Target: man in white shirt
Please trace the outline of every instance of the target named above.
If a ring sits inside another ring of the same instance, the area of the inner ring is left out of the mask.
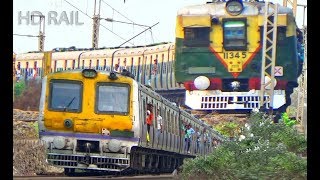
[[[163,122],[162,118],[160,114],[160,108],[158,108],[156,112],[157,127],[157,134],[156,132],[157,138],[157,142],[159,142],[160,138],[160,134],[162,133],[163,127]]]

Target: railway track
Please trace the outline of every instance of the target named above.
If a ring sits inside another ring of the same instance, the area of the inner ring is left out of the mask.
[[[172,174],[162,174],[158,175],[147,175],[129,176],[116,176],[112,175],[102,176],[74,176],[56,175],[47,175],[29,176],[13,176],[13,179],[33,180],[34,179],[78,179],[76,180],[83,179],[88,179],[86,180],[95,179],[149,179],[158,180],[169,179],[173,179],[176,177]]]

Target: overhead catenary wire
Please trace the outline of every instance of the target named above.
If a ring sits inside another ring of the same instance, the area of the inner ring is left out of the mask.
[[[142,27],[144,27],[136,23],[132,20],[127,17],[115,9],[110,5],[103,0],[101,1],[106,4],[108,6],[113,10],[113,16],[115,11],[116,12],[123,17],[128,20],[132,22],[133,25],[136,25],[134,24],[141,26]],[[153,38],[152,30],[153,29],[149,28],[150,26],[146,28],[144,29],[148,29],[150,31],[151,35],[152,41],[154,41]]]
[[[63,0],[66,2],[70,5],[78,10],[89,18],[92,19],[87,13],[85,13],[81,10],[66,0]],[[127,41],[126,40],[126,39],[122,37],[106,27],[100,24],[100,25],[106,29],[110,32],[123,40]],[[133,45],[135,45],[133,43],[129,42],[127,43],[129,43]]]
[[[14,33],[13,35],[19,36],[32,37],[38,37],[40,36],[31,35],[17,34]]]

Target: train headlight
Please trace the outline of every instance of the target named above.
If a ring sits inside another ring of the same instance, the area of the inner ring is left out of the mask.
[[[108,146],[108,147],[111,152],[118,152],[121,148],[121,142],[117,140],[113,139],[109,141]]]
[[[53,139],[53,143],[54,147],[58,149],[62,149],[66,146],[67,142],[66,138],[65,138],[61,136],[58,136]]]
[[[96,70],[92,69],[86,69],[82,70],[82,73],[83,77],[88,78],[94,78],[98,75],[97,74]]]
[[[207,77],[203,76],[201,76],[197,77],[194,81],[194,84],[196,88],[200,90],[204,90],[207,89],[210,85],[210,81]]]
[[[235,16],[235,15],[239,15],[242,11],[243,9],[243,5],[242,0],[231,0],[227,2],[226,5],[226,9],[229,14]]]

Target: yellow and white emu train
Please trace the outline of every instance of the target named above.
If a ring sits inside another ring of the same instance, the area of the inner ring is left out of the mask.
[[[213,151],[215,143],[224,141],[224,137],[200,120],[176,106],[149,88],[136,81],[123,73],[109,72],[91,69],[78,70],[80,69],[50,73],[42,79],[42,87],[39,118],[39,138],[46,143],[48,163],[65,168],[65,173],[72,173],[76,170],[89,171],[102,171],[123,172],[127,170],[134,170],[140,172],[171,172],[182,164],[184,158],[207,154]],[[157,134],[157,123],[154,116],[149,133],[150,139],[147,139],[147,127],[145,123],[147,107],[155,114],[160,114],[163,119],[163,128],[161,133]],[[200,135],[197,142],[197,136],[192,136],[190,146],[190,153],[185,149],[184,124],[190,124]]]
[[[108,48],[96,50],[80,49],[57,49],[53,50],[51,61],[51,72],[78,69],[93,69],[98,70],[122,72],[123,69],[130,71],[138,82],[149,85],[157,90],[183,89],[183,86],[176,83],[174,76],[173,67],[175,55],[174,47],[174,43],[160,43],[151,45],[122,48]],[[16,55],[16,60],[15,64],[16,72],[19,72],[21,77],[27,79],[41,77],[42,73],[42,65],[44,56],[44,52],[36,52],[32,53],[25,53]]]

